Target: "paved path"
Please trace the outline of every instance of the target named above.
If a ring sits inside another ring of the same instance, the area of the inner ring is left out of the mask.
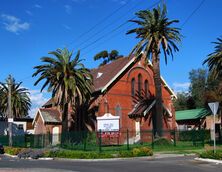
[[[214,172],[221,172],[222,166],[216,164],[203,162],[194,160],[194,157],[190,156],[181,157],[165,157],[153,159],[131,159],[131,160],[95,161],[91,162],[87,161],[65,161],[55,160],[51,161],[37,160],[22,160],[11,158],[4,157],[0,156],[1,160],[0,161],[0,172],[6,171],[9,172],[35,172],[39,171],[44,172],[58,172],[56,171],[64,172],[68,172],[72,171],[79,172],[122,172],[141,172],[145,171],[158,172]]]

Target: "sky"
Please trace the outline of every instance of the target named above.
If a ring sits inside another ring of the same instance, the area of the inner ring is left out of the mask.
[[[37,78],[33,78],[34,66],[41,64],[40,58],[48,55],[47,53],[58,48],[67,48],[75,53],[80,50],[83,62],[87,68],[96,68],[100,62],[93,61],[93,56],[97,53],[103,50],[118,50],[121,55],[127,56],[133,47],[138,41],[134,35],[126,35],[126,31],[137,26],[127,21],[135,16],[135,12],[146,9],[150,9],[155,4],[163,1],[153,0],[1,0],[0,11],[0,81],[4,81],[10,73],[18,82],[23,82],[22,86],[27,87],[30,91],[30,95],[33,105],[29,115],[34,116],[36,109],[46,102],[50,95],[47,91],[40,92],[42,83],[34,87],[34,83]],[[206,56],[214,50],[213,41],[222,34],[222,24],[221,20],[222,16],[221,10],[222,4],[222,0],[165,0],[168,10],[168,16],[171,20],[177,18],[180,22],[174,26],[181,28],[182,41],[179,45],[180,51],[174,54],[173,62],[170,57],[167,66],[162,58],[161,60],[161,74],[167,82],[169,86],[177,92],[182,91],[187,91],[189,84],[189,73],[192,69],[203,68],[202,63]],[[201,3],[201,7],[195,11]]]

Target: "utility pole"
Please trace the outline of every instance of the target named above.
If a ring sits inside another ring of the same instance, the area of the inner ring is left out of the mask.
[[[13,141],[12,136],[13,136],[12,132],[13,128],[12,129],[13,118],[12,114],[11,101],[11,93],[12,95],[11,91],[12,93],[11,89],[12,83],[12,78],[10,74],[9,77],[7,81],[8,87],[8,117],[9,133],[9,146],[12,146],[13,145]]]

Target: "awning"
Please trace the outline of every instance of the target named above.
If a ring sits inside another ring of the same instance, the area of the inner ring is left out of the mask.
[[[146,117],[152,109],[154,106],[156,102],[157,101],[152,99],[146,102],[142,101],[144,102],[141,102],[137,103],[133,110],[128,114],[129,118],[137,118]],[[163,108],[167,113],[169,117],[172,117],[172,114],[170,110],[163,104]]]

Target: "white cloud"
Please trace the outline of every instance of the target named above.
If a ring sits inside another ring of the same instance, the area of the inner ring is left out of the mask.
[[[186,82],[180,83],[181,82],[176,82],[174,83],[173,84],[173,88],[175,92],[187,92],[189,88],[190,84],[190,82]]]
[[[118,3],[122,5],[126,4],[128,2],[125,0],[111,0],[114,2]]]
[[[65,10],[67,14],[71,14],[72,10],[72,7],[69,5],[64,5]]]
[[[48,101],[50,96],[47,94],[50,94],[45,91],[41,92],[39,91],[41,90],[29,90],[30,94],[30,98],[32,103],[31,111],[30,109],[29,114],[32,118],[34,116],[38,108],[39,108],[45,103]]]
[[[25,11],[28,15],[32,16],[33,15],[31,11],[27,10]]]
[[[29,113],[29,116],[33,118],[36,114],[38,110],[38,107],[34,108],[32,108],[30,109],[28,115]]]
[[[71,27],[65,24],[62,25],[65,29],[70,30],[71,30]]]
[[[30,28],[30,24],[27,22],[23,22],[18,18],[14,16],[5,14],[2,14],[1,17],[2,18],[4,27],[7,31],[12,32],[16,34],[20,34],[18,33],[25,30],[28,30]]]
[[[30,98],[32,102],[33,105],[38,106],[42,106],[48,99],[44,93],[42,92],[39,91],[41,90],[32,90],[28,91],[30,92]]]
[[[41,5],[37,4],[35,4],[34,7],[37,8],[41,9],[43,7]]]

